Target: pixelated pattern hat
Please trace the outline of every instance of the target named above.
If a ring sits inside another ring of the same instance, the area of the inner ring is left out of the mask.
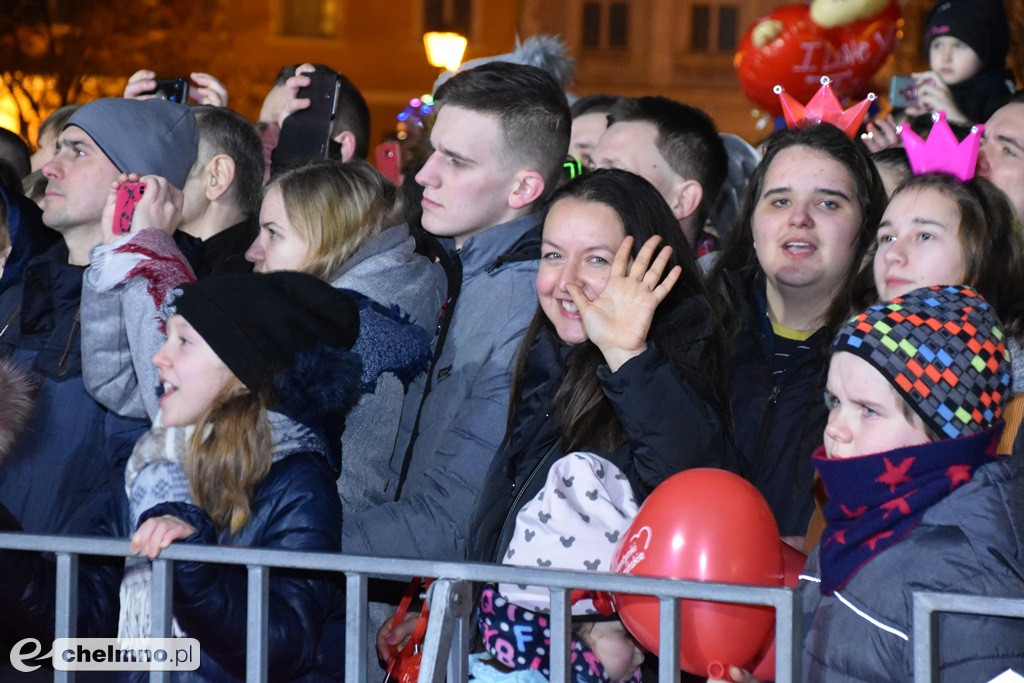
[[[902,296],[870,308],[853,318],[840,331],[830,347],[833,353],[843,351],[858,355],[879,370],[931,429],[942,438],[953,438],[976,433],[995,424],[1001,418],[1004,397],[1010,392],[1011,367],[1001,326],[989,304],[974,290],[965,286],[936,286],[914,290]]]

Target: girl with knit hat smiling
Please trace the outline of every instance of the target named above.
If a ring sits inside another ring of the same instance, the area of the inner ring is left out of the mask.
[[[161,421],[137,445],[128,468],[136,473],[131,488],[131,527],[138,523],[130,544],[135,554],[154,559],[173,542],[236,545],[318,552],[340,551],[341,509],[320,420],[341,420],[360,395],[361,360],[351,350],[359,328],[358,310],[351,298],[311,275],[291,272],[213,275],[183,287],[170,306],[166,342],[153,358],[161,376]],[[246,659],[245,568],[177,561],[174,566],[174,630],[198,639],[202,648],[201,678],[244,677]],[[317,652],[327,622],[342,628],[335,587],[323,579],[272,573],[269,586],[269,669],[273,679],[290,679],[326,665],[329,674],[340,674],[341,643],[330,642],[330,656]],[[130,559],[122,586],[119,634],[123,637],[149,636],[149,562]],[[168,448],[164,438],[184,439],[178,448]],[[189,437],[184,430],[167,430],[163,427],[191,427]]]
[[[805,681],[904,681],[913,679],[912,628],[914,591],[938,591],[1024,599],[1024,563],[1020,551],[1024,537],[1024,453],[1005,458],[995,455],[1012,372],[1001,326],[989,304],[973,290],[962,285],[921,288],[868,309],[850,320],[833,340],[826,392],[829,415],[823,445],[812,458],[829,497],[825,507],[827,525],[820,544],[811,554],[801,576],[805,630],[802,672]],[[950,613],[940,616],[938,669],[942,681],[987,681],[1011,667],[1024,671],[1024,620]],[[733,681],[750,681],[749,675],[734,667],[729,674]]]

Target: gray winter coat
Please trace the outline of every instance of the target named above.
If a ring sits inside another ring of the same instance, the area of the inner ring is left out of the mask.
[[[444,275],[426,256],[415,253],[415,241],[409,234],[408,227],[404,224],[387,229],[359,251],[346,263],[332,284],[336,287],[355,291],[386,307],[398,307],[412,322],[421,326],[432,340],[444,290]],[[374,392],[366,393],[347,417],[342,442],[341,474],[338,483],[345,520],[355,513],[383,503],[387,500],[385,490],[389,477],[388,464],[398,435],[406,386],[392,371],[377,376]],[[423,384],[417,381],[410,388],[413,399],[418,402]]]
[[[834,683],[912,681],[912,592],[933,591],[1024,599],[1024,454],[1020,454],[979,468],[972,480],[926,511],[920,524],[905,539],[871,559],[834,595],[822,596],[819,589],[820,575],[817,548],[811,553],[800,582],[803,593],[805,638],[803,664],[804,680]],[[1011,667],[1024,674],[1024,620],[952,614],[939,615],[939,680],[952,682],[987,681]]]
[[[424,403],[409,469],[400,500],[393,500],[420,400],[410,392],[404,406],[399,439],[391,459],[388,503],[347,518],[343,532],[342,549],[347,553],[449,560],[464,557],[468,521],[485,475],[503,437],[507,420],[512,365],[523,333],[537,307],[535,281],[540,250],[524,248],[523,236],[536,235],[543,216],[533,214],[489,229],[468,239],[459,251],[463,274],[462,284],[446,342],[434,368],[431,390]],[[518,245],[524,255],[516,259],[500,258]]]

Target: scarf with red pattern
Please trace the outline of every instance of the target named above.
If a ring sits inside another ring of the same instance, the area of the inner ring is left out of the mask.
[[[970,480],[977,468],[997,459],[996,449],[1002,429],[1001,425],[971,436],[943,440],[871,455],[842,459],[828,459],[822,446],[813,454],[813,461],[828,496],[823,511],[828,524],[819,544],[822,594],[830,594],[843,587],[857,571],[875,556],[899,542],[916,527],[927,509]]]

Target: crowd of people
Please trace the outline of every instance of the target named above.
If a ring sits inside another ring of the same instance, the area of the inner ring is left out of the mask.
[[[805,680],[910,680],[912,590],[1024,597],[1024,375],[1024,97],[1006,86],[1007,25],[998,0],[940,0],[927,19],[928,72],[920,74],[915,106],[873,121],[852,137],[826,119],[775,131],[757,149],[723,132],[700,108],[659,96],[567,98],[563,75],[509,58],[485,60],[437,84],[427,153],[403,163],[404,185],[398,188],[365,161],[370,142],[368,109],[357,88],[327,66],[303,64],[281,70],[255,124],[233,111],[217,78],[193,73],[193,105],[153,98],[156,74],[141,70],[129,79],[123,96],[61,108],[40,126],[36,151],[4,143],[0,168],[0,530],[131,539],[132,558],[83,558],[79,572],[78,636],[149,636],[151,561],[174,542],[605,571],[629,518],[662,481],[690,467],[724,468],[750,480],[768,502],[784,541],[810,554],[800,584],[805,609]],[[371,642],[344,644],[344,583],[322,575],[272,571],[269,586],[269,672],[274,680],[337,680],[347,647],[365,651],[375,678],[414,628],[416,615],[392,619],[401,592],[384,583],[370,597]],[[202,680],[245,679],[246,576],[243,568],[178,561],[174,566],[174,633],[200,639]],[[1011,666],[1024,673],[1024,624],[1019,620],[946,614],[939,623],[942,680],[988,680]],[[548,605],[526,586],[484,586],[478,615],[490,676],[548,668],[543,631],[517,641],[502,634],[536,627]],[[0,550],[0,643],[54,640],[55,561],[46,555]],[[573,608],[573,676],[576,681],[640,681],[644,656],[617,618],[584,601]],[[300,91],[322,72],[339,79],[328,157],[279,168],[273,153],[288,117],[310,105]],[[934,122],[935,139],[958,133],[962,146],[922,150],[900,141]],[[133,215],[121,216],[120,191],[143,184]],[[734,667],[731,681],[753,680]]]

